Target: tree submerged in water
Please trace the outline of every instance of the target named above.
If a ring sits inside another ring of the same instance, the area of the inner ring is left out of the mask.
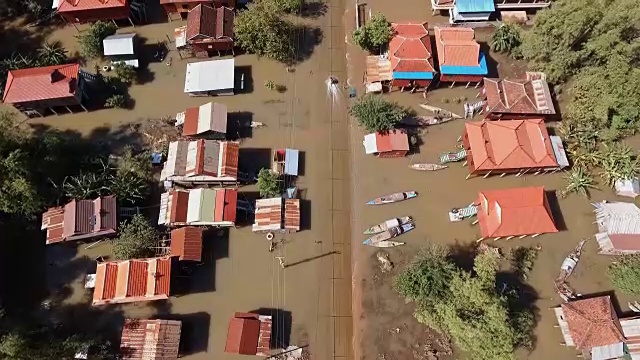
[[[119,228],[119,236],[113,242],[113,254],[116,259],[120,260],[124,260],[149,257],[154,255],[153,249],[158,245],[159,235],[155,229],[143,215],[137,214],[128,222],[123,222]]]
[[[279,196],[281,194],[280,187],[280,182],[278,174],[269,169],[264,168],[259,171],[258,176],[258,186],[261,198],[271,198]]]
[[[514,360],[514,349],[518,347],[530,347],[532,343],[535,319],[531,309],[524,308],[519,302],[519,293],[514,289],[507,291],[498,291],[496,278],[499,265],[499,256],[493,252],[482,252],[475,257],[473,271],[464,270],[455,265],[446,250],[436,247],[431,247],[421,252],[413,262],[395,278],[395,289],[408,301],[414,302],[417,307],[415,315],[419,321],[450,336],[461,349],[469,353],[471,358],[482,360]]]
[[[355,29],[352,34],[352,38],[353,42],[364,50],[366,50],[372,53],[380,52],[383,47],[387,45],[393,35],[393,31],[391,25],[387,20],[385,16],[381,14],[376,14],[371,17],[368,23],[359,29]]]
[[[394,129],[402,119],[408,115],[407,111],[396,103],[387,101],[381,97],[373,94],[368,94],[359,98],[352,106],[349,113],[356,118],[361,126],[365,127],[369,131],[388,131]]]

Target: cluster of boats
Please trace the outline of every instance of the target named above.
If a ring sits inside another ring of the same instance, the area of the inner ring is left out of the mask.
[[[394,241],[393,239],[414,229],[416,224],[411,216],[404,216],[402,217],[389,219],[381,223],[371,226],[363,232],[366,235],[373,235],[362,242],[363,244],[371,246],[384,248],[404,245],[404,242]],[[379,205],[393,203],[402,201],[417,197],[419,195],[414,191],[406,191],[382,196],[367,202],[367,205]]]

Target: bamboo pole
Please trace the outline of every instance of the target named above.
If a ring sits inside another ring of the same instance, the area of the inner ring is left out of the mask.
[[[496,237],[498,238],[494,238],[493,241],[497,241],[503,237]]]
[[[476,225],[479,221],[477,218],[476,220],[472,222],[472,225]]]
[[[477,238],[476,242],[480,242],[484,240],[484,237],[482,237],[478,239]]]
[[[528,235],[522,235],[518,238],[521,239],[522,239]]]
[[[534,238],[542,234],[539,233],[532,236],[532,238]]]
[[[510,236],[505,239],[505,240],[509,240],[513,238],[515,236]]]

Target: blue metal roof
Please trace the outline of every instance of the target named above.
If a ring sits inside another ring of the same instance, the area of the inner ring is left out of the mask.
[[[486,76],[488,73],[486,58],[484,53],[480,51],[479,56],[479,66],[464,66],[446,65],[440,66],[440,72],[445,75],[481,75]]]
[[[287,175],[291,175],[298,176],[298,172],[299,150],[286,148],[285,151],[285,162],[284,173]]]
[[[455,0],[454,6],[458,12],[465,13],[479,13],[494,12],[495,10],[494,0]]]
[[[423,80],[427,79],[430,80],[434,78],[434,73],[430,72],[393,72],[392,75],[393,79],[416,80]]]

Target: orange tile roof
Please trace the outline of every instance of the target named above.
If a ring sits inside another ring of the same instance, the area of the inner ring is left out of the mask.
[[[551,99],[550,91],[547,83],[544,79],[532,77],[525,79],[493,79],[485,78],[484,81],[483,93],[486,98],[486,113],[540,114],[555,114],[555,109]]]
[[[88,10],[101,9],[105,9],[123,7],[127,6],[127,0],[61,0],[58,6],[58,12],[62,13],[67,12],[71,12]]]
[[[124,360],[169,360],[178,358],[182,321],[172,320],[126,319],[122,332],[120,348],[120,354]]]
[[[596,347],[609,345],[625,341],[619,320],[608,295],[594,298],[568,302],[561,305],[565,319],[568,325],[570,334],[578,350],[589,350]]]
[[[548,133],[543,119],[533,119],[531,120],[513,120],[469,122],[465,123],[464,143],[467,150],[467,159],[471,173],[479,171],[524,169],[529,168],[549,168],[558,167],[558,163],[555,157]]]
[[[393,130],[385,133],[376,132],[376,144],[378,152],[403,151],[409,151],[409,144],[408,137],[407,133],[401,130]]]
[[[389,52],[391,60],[391,67],[394,72],[435,72],[433,65],[433,59],[431,53],[431,44],[427,28],[427,23],[407,23],[397,24],[392,24],[394,35],[389,44]]]
[[[190,226],[179,228],[171,231],[171,245],[170,247],[172,256],[178,256],[180,260],[195,261],[201,261],[202,257],[203,237],[203,227],[191,227]]]
[[[478,216],[482,237],[487,238],[528,235],[557,232],[545,192],[543,187],[528,187],[485,191],[481,191],[475,203],[480,205]]]
[[[77,85],[77,81],[79,70],[79,64],[64,64],[51,66],[13,70],[9,70],[3,96],[3,102],[10,104],[15,104],[45,100],[56,99],[71,98],[75,96]]]
[[[439,65],[458,66],[479,66],[480,45],[475,40],[475,34],[473,28],[455,27],[445,27],[435,26],[434,31]]]
[[[97,305],[168,299],[170,290],[171,258],[167,257],[160,258],[136,259],[121,261],[114,261],[98,263],[96,273],[96,282],[92,304]]]

